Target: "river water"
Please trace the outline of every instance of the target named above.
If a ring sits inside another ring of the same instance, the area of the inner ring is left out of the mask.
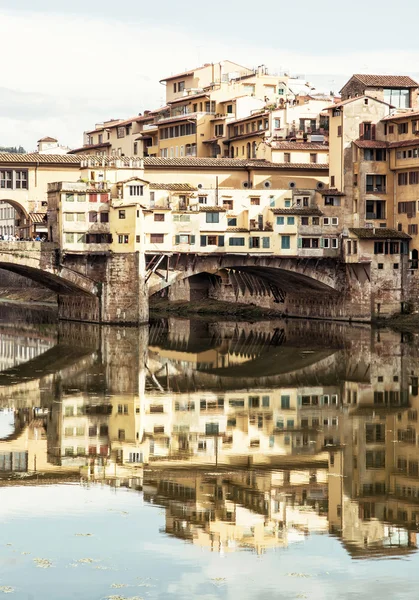
[[[117,328],[55,322],[54,314],[2,307],[0,316],[0,592],[17,599],[205,599],[417,599],[419,578],[419,430],[419,340],[417,336],[367,326],[297,320],[248,323],[214,320],[160,319],[146,328]]]

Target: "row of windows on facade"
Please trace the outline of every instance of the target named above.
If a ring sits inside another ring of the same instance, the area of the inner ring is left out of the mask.
[[[185,157],[192,156],[192,157],[197,156],[197,144],[195,143],[184,145],[179,146],[167,148],[162,148],[160,151],[160,156],[163,158]]]
[[[99,446],[99,448],[95,445],[90,445],[87,449],[83,446],[79,446],[75,447],[71,446],[65,446],[64,451],[65,456],[84,456],[87,454],[91,456],[95,456],[99,455],[104,457],[108,456],[109,451],[109,447],[107,445],[103,445]]]
[[[28,189],[28,171],[24,170],[0,170],[0,189]]]
[[[339,238],[306,237],[297,239],[297,244],[298,248],[309,249],[331,248],[336,249],[339,247]],[[225,235],[200,235],[200,247],[212,246],[225,247]],[[271,238],[266,236],[250,236],[248,239],[249,248],[254,249],[260,248],[267,249],[271,248]],[[174,245],[186,244],[193,245],[196,243],[196,236],[188,234],[180,234],[175,236]],[[228,238],[228,245],[231,247],[246,247],[246,238],[242,237]],[[291,249],[291,235],[280,235],[281,245],[281,249],[287,250]],[[150,243],[164,243],[165,239],[164,234],[150,234]]]
[[[74,436],[79,437],[85,436],[87,431],[88,436],[89,437],[96,437],[97,435],[102,436],[107,436],[109,431],[108,429],[108,425],[102,423],[99,427],[95,425],[89,426],[87,430],[86,429],[86,426],[66,427],[64,429],[64,434],[66,437],[70,437]]]
[[[228,129],[229,131],[229,136],[233,137],[253,132],[266,130],[269,129],[269,119],[258,119],[257,121],[253,121],[246,124],[236,125],[229,125]]]
[[[322,222],[322,226],[338,226],[338,217],[323,217]],[[286,225],[295,225],[295,216],[288,216],[286,219]],[[309,217],[300,217],[300,224],[306,226],[310,224]],[[312,217],[311,222],[312,226],[320,226],[320,217]],[[281,216],[277,216],[276,221],[277,225],[285,225],[285,217]]]
[[[11,206],[7,206],[4,208],[0,208],[0,220],[7,220],[14,219],[15,217],[15,211]]]
[[[398,185],[400,186],[409,185],[415,185],[419,184],[419,171],[412,171],[410,172],[398,173]]]
[[[283,419],[281,418],[276,420],[276,429],[293,429],[296,425],[294,419]],[[324,418],[321,420],[324,427],[336,427],[338,424],[338,420],[337,416],[332,418]],[[321,426],[320,419],[318,418],[311,418],[311,426],[315,428]],[[305,418],[300,420],[300,424],[301,428],[308,428],[310,425],[309,419]],[[297,425],[298,428],[298,422]]]

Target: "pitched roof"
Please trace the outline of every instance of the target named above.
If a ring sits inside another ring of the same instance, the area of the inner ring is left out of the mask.
[[[46,136],[48,137],[40,138],[42,139],[38,140],[38,144],[40,142],[57,142],[58,140],[54,138],[50,137]]]
[[[399,141],[389,142],[388,147],[391,148],[398,148],[403,147],[418,146],[419,144],[419,138],[415,139],[414,139]]]
[[[195,70],[199,70],[198,69],[194,69],[194,70],[187,71],[173,75],[167,77],[159,81],[159,83],[167,82],[168,81],[179,78],[180,77],[186,77],[191,76],[194,74]],[[203,67],[198,67],[201,68]]]
[[[419,111],[412,111],[414,110],[409,111],[405,110],[407,111],[394,113],[387,116],[380,120],[385,121],[391,121],[409,118],[410,117],[419,117]]]
[[[362,74],[354,74],[351,79],[355,78],[356,79],[366,86],[371,87],[408,88],[415,87],[419,87],[419,84],[409,76],[399,75],[384,75]]]
[[[324,213],[317,207],[296,207],[292,208],[275,208],[271,209],[272,213],[276,215],[282,215],[280,214],[289,215],[305,215],[322,216]]]
[[[376,140],[359,140],[359,139],[354,141],[355,145],[361,148],[387,148],[388,146],[388,142],[384,141]]]
[[[69,151],[69,154],[79,154],[84,152],[85,151],[109,147],[111,146],[111,142],[105,142],[103,143],[102,143],[86,145],[82,147],[74,149]]]
[[[351,228],[348,230],[359,238],[364,239],[411,239],[411,236],[403,232],[400,232],[393,229],[381,228]]]
[[[219,206],[211,206],[199,205],[199,212],[227,212],[227,208]]]
[[[55,163],[67,164],[80,165],[81,157],[68,154],[61,155],[33,153],[25,154],[4,153],[0,153],[0,163],[13,163],[36,164],[57,164]]]
[[[346,99],[335,104],[332,104],[324,108],[326,109],[323,110],[327,110],[344,107],[346,105],[359,100],[364,99],[372,100],[386,105],[390,107],[393,106],[382,100],[375,98],[372,97],[368,95],[361,95],[363,96],[358,96]]]
[[[329,148],[328,144],[324,144],[316,142],[302,142],[282,141],[275,142],[275,140],[272,144],[272,149],[279,150],[324,150],[328,152]]]
[[[328,170],[329,165],[321,163],[277,163],[271,162],[261,159],[255,159],[251,160],[245,159],[219,158],[199,158],[193,157],[173,158],[151,157],[146,157],[144,160],[144,167],[151,167],[202,168],[208,167],[211,168],[259,168],[301,170],[301,169],[314,170]]]
[[[237,123],[249,120],[256,118],[265,117],[269,115],[269,111],[265,111],[263,110],[260,112],[258,112],[248,116],[239,119],[233,120],[228,123],[228,125],[233,125]]]
[[[193,94],[187,95],[168,102],[169,106],[175,103],[179,103],[183,101],[191,101],[194,99],[198,98],[209,97],[209,92],[201,92],[203,93]]]
[[[188,183],[151,183],[149,187],[152,190],[157,190],[178,191],[182,191],[187,192],[196,191],[198,188]]]
[[[340,191],[336,188],[327,188],[329,189],[325,189],[319,190],[319,193],[324,196],[344,196],[346,195],[344,192]]]

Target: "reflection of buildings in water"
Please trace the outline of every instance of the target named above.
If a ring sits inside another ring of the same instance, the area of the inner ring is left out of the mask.
[[[0,371],[4,371],[33,359],[42,354],[54,346],[54,341],[33,336],[23,335],[15,335],[12,333],[0,332]]]
[[[326,532],[328,528],[327,521],[327,469],[314,470],[266,472],[237,471],[210,475],[183,471],[169,474],[154,472],[144,475],[144,496],[145,500],[165,507],[165,533],[221,553],[231,552],[241,548],[248,548],[260,553],[270,548],[287,546],[291,543],[303,540],[310,532]]]

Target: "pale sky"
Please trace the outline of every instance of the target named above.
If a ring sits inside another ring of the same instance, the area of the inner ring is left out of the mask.
[[[408,74],[418,73],[419,47],[417,40],[418,3],[408,0],[403,5],[403,14],[395,12],[394,3],[387,0],[356,0],[343,4],[328,0],[322,2],[267,0],[257,3],[246,0],[213,0],[209,3],[186,0],[160,0],[156,2],[141,0],[71,0],[0,0],[0,36],[3,53],[0,86],[0,145],[22,145],[29,151],[34,149],[39,138],[47,135],[57,137],[61,143],[74,147],[82,145],[82,133],[98,122],[111,118],[127,118],[164,103],[164,88],[158,81],[168,75],[205,63],[228,59],[250,67],[265,64],[273,70],[286,70],[302,75],[325,91],[331,89],[338,90],[353,72]]]

